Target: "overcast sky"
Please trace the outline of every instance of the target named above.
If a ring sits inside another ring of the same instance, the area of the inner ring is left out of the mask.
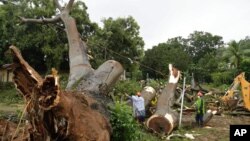
[[[125,18],[131,16],[135,19],[140,27],[140,35],[143,39],[145,43],[145,50],[159,43],[165,42],[170,38],[181,36],[185,38],[196,30],[208,32],[214,35],[222,36],[224,41],[227,42],[234,40],[238,41],[245,38],[246,36],[250,35],[250,0],[82,0],[86,3],[91,21],[97,22],[101,27],[101,19],[110,17],[114,18],[121,17]]]

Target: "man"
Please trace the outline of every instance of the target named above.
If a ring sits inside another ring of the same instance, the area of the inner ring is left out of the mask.
[[[139,122],[143,122],[145,119],[145,110],[144,99],[145,98],[141,97],[141,93],[139,92],[136,93],[138,94],[131,96],[130,96],[126,94],[132,101],[133,105],[133,114],[135,117]]]
[[[202,127],[203,125],[203,117],[205,113],[205,103],[203,98],[203,94],[199,91],[197,94],[198,99],[197,99],[195,103],[196,115],[195,119],[198,126]]]

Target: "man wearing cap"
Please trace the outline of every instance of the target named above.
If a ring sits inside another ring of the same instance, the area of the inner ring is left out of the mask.
[[[203,98],[203,94],[199,91],[197,94],[198,99],[197,99],[195,103],[196,115],[195,119],[198,126],[202,127],[203,125],[203,116],[205,113],[205,106],[204,102],[205,103]]]
[[[136,95],[131,96],[127,95],[132,101],[133,105],[133,114],[135,117],[139,122],[143,122],[145,119],[145,110],[144,99],[145,98],[141,97],[141,93],[139,92],[137,92]]]

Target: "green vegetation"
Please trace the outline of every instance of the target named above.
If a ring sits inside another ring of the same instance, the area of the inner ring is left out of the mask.
[[[186,38],[180,37],[169,39],[144,52],[144,42],[142,37],[140,37],[140,26],[132,16],[123,18],[119,17],[115,19],[109,18],[103,20],[103,28],[91,21],[87,12],[87,5],[81,1],[77,1],[74,5],[74,9],[70,12],[75,19],[80,36],[86,42],[89,47],[88,54],[94,57],[90,61],[93,68],[96,68],[105,61],[109,59],[113,59],[119,61],[130,75],[130,80],[120,81],[114,86],[115,101],[122,101],[124,93],[132,94],[142,89],[142,85],[137,81],[148,78],[148,85],[157,88],[162,81],[157,81],[152,79],[168,80],[168,64],[171,63],[176,67],[182,71],[185,76],[189,78],[193,73],[196,80],[201,84],[205,84],[210,87],[216,87],[223,90],[229,86],[238,73],[244,71],[248,80],[250,80],[250,38],[246,37],[238,41],[232,41],[228,43],[224,43],[223,38],[217,35],[211,33],[200,31],[195,31]],[[51,0],[31,0],[23,1],[9,0],[9,2],[0,4],[0,47],[0,66],[11,62],[11,57],[9,56],[8,47],[13,44],[17,46],[21,51],[25,60],[33,67],[40,72],[49,72],[52,66],[59,70],[61,88],[64,89],[67,83],[68,78],[68,74],[60,72],[69,72],[68,45],[67,37],[64,30],[64,25],[60,23],[54,24],[21,24],[19,17],[35,18],[40,19],[53,17],[57,11]],[[112,112],[111,122],[114,129],[113,140],[118,140],[122,137],[127,139],[128,141],[137,140],[149,141],[158,139],[136,123],[131,115],[131,109],[123,103],[116,102],[115,106],[111,108]],[[13,84],[5,83],[0,83],[0,103],[7,105],[15,103],[23,103],[23,99],[14,88]],[[187,129],[183,128],[177,132],[182,134]],[[206,134],[201,131],[197,129],[197,133]],[[184,140],[178,138],[174,138],[177,140]]]
[[[242,71],[246,72],[247,79],[250,79],[250,38],[247,36],[243,39],[239,41],[232,41],[225,43],[222,37],[205,31],[194,31],[186,38],[178,36],[167,40],[144,52],[144,42],[142,37],[140,37],[140,26],[135,19],[131,16],[126,17],[110,18],[103,19],[103,27],[91,21],[87,12],[87,5],[81,1],[76,1],[71,13],[76,20],[78,30],[82,39],[87,42],[89,55],[93,57],[90,61],[93,68],[97,68],[105,61],[111,59],[118,61],[122,64],[126,71],[130,73],[130,79],[139,80],[148,78],[153,79],[166,79],[168,75],[168,64],[171,63],[183,72],[189,77],[193,72],[195,79],[199,82],[214,83],[218,86],[222,84],[230,84],[235,76]],[[28,60],[29,64],[41,72],[48,72],[53,67],[60,71],[68,72],[69,66],[67,37],[64,30],[64,25],[59,22],[58,24],[20,24],[18,17],[37,18],[49,18],[54,16],[56,12],[54,4],[49,0],[40,1],[42,0],[21,1],[17,3],[13,0],[13,3],[4,3],[0,5],[0,35],[0,56],[5,56],[0,61],[0,66],[7,63],[10,63],[11,59],[7,50],[10,45],[14,44],[21,50],[25,60]]]
[[[136,122],[132,115],[132,108],[124,103],[116,102],[114,106],[110,106],[111,110],[111,119],[110,121],[112,125],[113,131],[112,137],[112,141],[121,141],[119,140],[123,139],[123,141],[156,141],[161,140],[155,136],[154,136],[146,131],[145,130],[143,126]]]
[[[4,83],[0,82],[0,103],[10,104],[15,103],[23,103],[23,98],[22,100],[21,94],[20,96],[14,87],[14,84],[12,83]]]
[[[14,84],[12,83],[6,83],[0,82],[0,119],[8,119],[12,121],[16,122],[19,120],[18,116],[19,118],[22,108],[23,110],[23,106],[24,102],[23,99],[19,93],[18,95],[18,93],[14,87]]]

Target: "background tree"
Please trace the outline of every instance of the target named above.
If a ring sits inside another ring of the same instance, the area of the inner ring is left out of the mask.
[[[101,27],[96,34],[89,39],[88,44],[90,46],[92,53],[95,57],[94,56],[97,65],[108,59],[113,59],[118,61],[122,64],[125,69],[126,70],[131,72],[135,70],[136,66],[138,66],[134,61],[140,61],[142,57],[144,50],[143,51],[144,44],[144,40],[143,42],[142,37],[139,36],[139,30],[140,28],[136,21],[135,21],[133,17],[130,16],[126,18],[120,18],[114,19],[112,18],[104,19],[103,22],[104,25],[102,29]]]
[[[238,43],[234,40],[229,43],[229,47],[226,50],[224,55],[226,59],[228,59],[229,62],[232,68],[240,69],[239,68],[240,64],[242,60],[243,54],[242,55],[242,50],[240,50],[240,46],[239,43]]]
[[[185,45],[183,40],[181,37],[179,37],[170,39],[165,43],[161,43],[149,50],[145,51],[145,55],[142,62],[141,68],[143,72],[144,78],[148,72],[150,77],[157,78],[162,78],[166,77],[169,71],[168,68],[168,64],[170,64],[170,63],[184,71],[188,70],[188,64],[192,63],[191,62],[191,59],[187,53],[185,51]]]
[[[188,37],[188,42],[189,46],[188,46],[187,50],[189,54],[192,58],[192,59],[195,64],[202,58],[207,54],[214,54],[217,48],[221,47],[224,44],[222,40],[222,37],[216,35],[212,35],[211,33],[200,31],[194,31],[194,33],[191,33]]]
[[[15,42],[16,41],[15,37],[16,33],[12,31],[16,31],[16,25],[18,18],[19,17],[15,17],[15,14],[18,12],[16,6],[13,4],[9,2],[3,1],[1,0],[0,3],[0,41],[0,62],[0,66],[2,66],[2,65],[10,62],[10,59],[7,54],[8,47],[13,43],[11,42]]]
[[[48,17],[53,17],[57,12],[55,6],[50,0],[38,1],[40,0],[29,0],[27,1],[14,2],[9,1],[2,5],[1,6],[3,11],[1,17],[1,19],[5,22],[0,30],[3,30],[4,35],[2,35],[5,43],[2,44],[5,51],[10,44],[14,44],[18,46],[23,53],[25,58],[30,61],[30,64],[40,71],[45,71],[49,70],[53,67],[58,69],[62,69],[68,71],[69,67],[68,65],[69,63],[67,40],[67,36],[66,36],[63,23],[59,21],[58,23],[54,24],[49,23],[43,24],[20,24],[20,20],[18,17],[22,16],[25,17],[31,17],[42,20]],[[85,4],[81,1],[77,1],[74,5],[72,12],[72,17],[74,17],[77,22],[77,27],[79,31],[81,38],[85,40],[94,33],[97,24],[93,23],[90,21],[88,13],[86,12],[87,8]],[[5,27],[8,26],[8,28]]]
[[[249,78],[249,72],[248,65],[250,61],[250,41],[248,37],[246,37],[246,38],[237,42],[234,40],[230,42],[229,41],[228,47],[225,47],[222,55],[223,57],[223,61],[227,63],[229,68],[228,68],[229,70],[227,71],[231,71],[234,70],[234,75],[236,75],[241,72],[243,71],[246,72],[246,76],[248,76]]]
[[[210,74],[214,71],[215,71],[216,66],[218,65],[214,59],[215,55],[216,57],[216,52],[218,48],[223,47],[224,43],[221,39],[223,38],[217,35],[212,35],[211,33],[200,31],[195,31],[189,35],[187,40],[188,44],[187,48],[186,50],[191,57],[193,63],[190,68],[189,72],[195,73],[194,74],[194,75],[197,81],[201,81],[211,82],[211,76]],[[211,69],[207,69],[210,68],[211,66]]]

